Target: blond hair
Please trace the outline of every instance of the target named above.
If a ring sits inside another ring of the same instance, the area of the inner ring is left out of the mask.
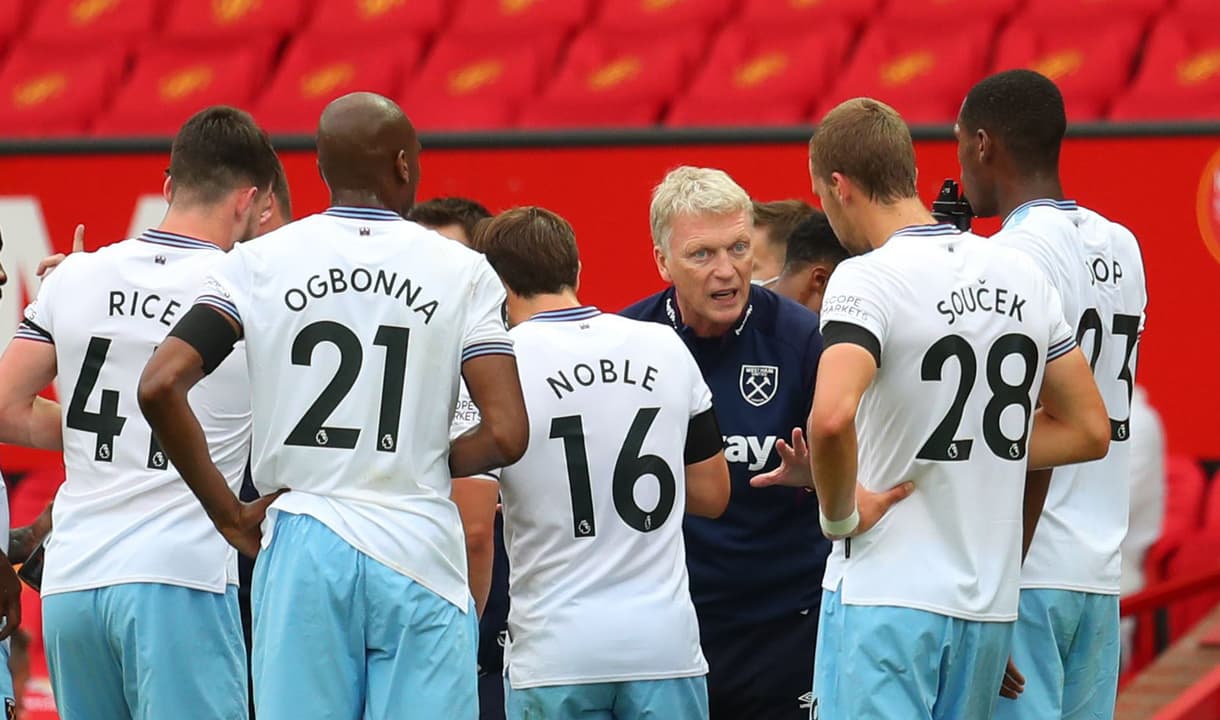
[[[653,191],[650,208],[650,222],[652,238],[655,246],[667,254],[674,219],[681,215],[728,215],[745,211],[749,223],[753,223],[753,207],[749,195],[727,173],[718,169],[681,166],[669,172]]]

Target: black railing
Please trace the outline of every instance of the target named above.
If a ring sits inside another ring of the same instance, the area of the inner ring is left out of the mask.
[[[502,148],[746,144],[794,143],[807,141],[812,131],[812,125],[754,128],[649,128],[455,132],[451,133],[422,133],[421,141],[428,149],[498,149]],[[83,138],[53,139],[0,139],[0,155],[131,153],[163,153],[169,150],[170,139],[165,137]],[[1220,136],[1220,120],[1192,122],[1104,123],[1081,123],[1069,127],[1068,136],[1076,138]],[[952,125],[921,125],[911,128],[915,140],[948,140],[953,138]],[[311,135],[285,135],[275,137],[275,145],[282,150],[312,150],[315,144]]]

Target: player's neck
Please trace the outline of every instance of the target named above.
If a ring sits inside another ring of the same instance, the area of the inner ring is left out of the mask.
[[[1041,199],[1060,200],[1064,199],[1062,184],[1057,174],[1037,174],[1029,177],[1022,177],[1013,182],[1001,183],[999,189],[999,201],[997,205],[1000,218],[1007,219],[1015,209],[1028,202]]]
[[[377,193],[371,190],[345,189],[333,189],[331,195],[331,207],[344,207],[367,208],[383,210],[399,213],[398,209],[391,207],[379,197]]]
[[[876,206],[876,211],[863,218],[862,223],[865,238],[873,249],[881,248],[895,232],[907,227],[932,224],[936,222],[928,209],[924,206],[918,197],[899,200],[893,203]]]
[[[515,326],[525,322],[538,313],[580,307],[580,303],[574,291],[570,290],[565,290],[559,293],[535,295],[527,299],[516,295],[511,295],[508,304],[509,325]]]
[[[231,221],[220,217],[208,208],[176,208],[171,206],[157,229],[163,231],[193,238],[215,244],[227,252],[235,245]]]

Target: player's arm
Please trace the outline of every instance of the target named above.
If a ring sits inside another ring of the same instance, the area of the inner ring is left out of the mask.
[[[1041,407],[1036,411],[1029,441],[1028,464],[1031,469],[1043,469],[1094,460],[1105,456],[1109,449],[1110,427],[1107,412],[1087,361],[1078,347],[1047,362],[1040,398]]]
[[[494,536],[496,508],[499,496],[499,483],[486,476],[453,478],[451,497],[459,511],[465,534],[469,582],[471,593],[476,605],[477,614],[481,618],[490,591],[494,561]]]
[[[257,554],[261,537],[259,530],[266,509],[280,493],[265,496],[251,503],[243,504],[230,488],[224,476],[212,461],[204,432],[188,401],[188,391],[222,362],[240,338],[240,325],[231,317],[207,305],[195,304],[158,347],[141,375],[138,393],[140,408],[168,457],[202,505],[217,529],[234,547],[251,557]]]
[[[450,447],[449,465],[452,477],[464,477],[480,474],[515,463],[525,452],[528,443],[529,427],[515,358],[512,354],[490,353],[471,357],[462,364],[462,373],[472,400],[479,410],[481,419],[478,425],[453,440]]]
[[[1027,555],[1048,494],[1052,473],[1051,469],[1028,470],[1025,480],[1023,500],[1022,562]]]
[[[727,508],[730,498],[731,488],[729,471],[723,450],[723,440],[714,411],[709,408],[691,418],[688,428],[684,457],[686,485],[686,511],[691,514],[709,518],[719,518]]]
[[[824,525],[830,535],[845,535],[849,532],[832,532],[833,527],[848,522],[857,515],[856,491],[857,479],[857,438],[855,420],[860,401],[876,374],[877,366],[873,354],[862,345],[845,341],[829,345],[822,353],[808,428],[812,472]]]
[[[0,359],[0,441],[27,447],[62,451],[62,428],[59,403],[38,396],[53,381],[57,373],[57,364],[55,348],[45,331],[33,331],[30,321],[22,322],[17,335],[8,345]]]
[[[23,563],[30,557],[52,529],[52,514],[54,502],[52,500],[44,509],[30,524],[11,529],[9,533],[8,558],[11,563]]]

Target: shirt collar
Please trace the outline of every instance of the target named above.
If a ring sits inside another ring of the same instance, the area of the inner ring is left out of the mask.
[[[146,242],[186,249],[201,249],[222,250],[220,246],[212,242],[188,236],[157,229],[147,229],[137,239]]]
[[[914,225],[901,228],[892,234],[890,238],[907,237],[930,237],[939,236],[960,235],[961,231],[957,229],[954,225],[947,223],[936,224]]]
[[[600,310],[593,306],[581,306],[577,307],[543,311],[539,312],[530,317],[528,321],[557,322],[562,322],[588,319],[601,314]]]
[[[375,221],[400,221],[405,218],[394,212],[387,209],[344,206],[333,206],[324,211],[325,215],[347,219]]]
[[[1003,221],[1002,227],[1006,227],[1020,215],[1025,213],[1030,209],[1036,207],[1050,207],[1065,211],[1073,211],[1079,208],[1077,204],[1074,200],[1056,200],[1044,198],[1027,201],[1013,210]]]
[[[676,300],[676,289],[671,286],[664,296],[664,311],[672,327],[680,334],[688,335],[693,338],[697,337],[692,329],[684,323],[681,317],[680,309]],[[747,286],[750,295],[747,304],[737,323],[730,332],[724,334],[721,338],[722,342],[741,335],[754,312],[753,294],[758,286],[751,285]],[[699,338],[707,341],[712,338]]]

